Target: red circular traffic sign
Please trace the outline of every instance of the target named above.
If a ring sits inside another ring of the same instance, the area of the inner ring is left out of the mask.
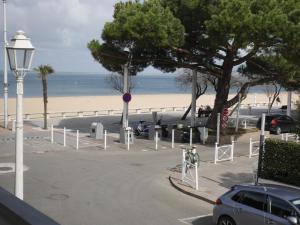
[[[124,102],[128,103],[129,102],[130,102],[132,97],[130,93],[126,93],[122,95],[124,96],[122,97]]]

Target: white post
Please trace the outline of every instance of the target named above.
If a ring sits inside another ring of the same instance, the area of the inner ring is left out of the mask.
[[[54,137],[53,124],[51,126],[51,142],[53,145],[54,141]]]
[[[252,156],[252,138],[250,138],[249,151],[249,158],[253,157]]]
[[[3,26],[4,42],[3,49],[4,53],[3,60],[4,58],[3,75],[4,75],[3,80],[3,85],[4,103],[4,127],[7,128],[8,126],[8,87],[7,68],[7,54],[6,50],[7,42],[7,37],[6,18],[6,0],[3,0]]]
[[[220,141],[220,113],[218,113],[217,116],[217,141],[216,139],[218,145]]]
[[[63,133],[63,145],[65,148],[66,144],[66,129],[64,126]]]
[[[104,148],[106,151],[107,145],[107,130],[105,130],[104,133]]]
[[[194,70],[192,72],[192,96],[191,113],[191,127],[194,127],[195,126],[196,118],[196,93],[197,77],[197,72],[198,71]]]
[[[216,141],[215,146],[215,151],[214,164],[216,164],[218,159],[218,144]]]
[[[256,94],[254,94],[254,105],[256,106],[257,103],[256,98]]]
[[[231,161],[233,161],[234,151],[234,141],[232,141],[231,152]]]
[[[239,124],[239,118],[240,110],[241,98],[241,94],[239,94],[238,97],[238,105],[236,117],[236,122],[235,126],[236,124],[235,131],[236,132],[238,132]]]
[[[16,120],[13,120],[12,123],[12,132],[15,132],[16,130]]]
[[[264,113],[262,114],[261,125],[261,131],[259,145],[259,151],[258,164],[256,178],[255,183],[257,186],[259,179],[259,178],[261,171],[262,157],[264,145],[265,139],[265,122],[266,114]]]
[[[79,148],[79,130],[77,130],[76,141],[76,150],[80,149]]]
[[[127,130],[127,149],[129,152],[130,148],[130,132],[131,131]]]
[[[288,133],[285,133],[285,141],[288,141]]]
[[[174,147],[174,129],[172,129],[172,150]]]
[[[158,131],[156,131],[155,136],[155,150],[158,150]]]
[[[299,135],[297,135],[296,138],[296,143],[299,143]]]
[[[190,146],[192,146],[192,141],[193,137],[192,134],[193,136],[192,126],[190,129]]]
[[[16,105],[17,110],[16,113],[16,149],[15,180],[15,194],[19,199],[23,200],[23,98],[23,77],[22,72],[16,72],[16,84],[17,82],[16,89],[17,98]]]
[[[247,120],[244,120],[244,129],[247,129]]]
[[[198,184],[198,162],[196,162],[195,165],[195,189],[198,190],[199,189]]]
[[[206,134],[205,136],[206,132],[206,127],[203,127],[203,133],[204,131],[203,137],[203,141],[202,139],[203,145],[205,145],[205,138]]]
[[[287,113],[286,111],[287,116],[291,116],[291,106],[292,96],[292,92],[290,91],[288,91],[287,104]]]
[[[266,117],[265,113],[262,114],[261,127],[261,135],[264,136],[265,134],[265,115]]]
[[[128,91],[128,65],[127,63],[124,67],[123,85],[123,94],[127,93]],[[124,100],[123,107],[123,128],[127,128],[128,126],[128,102],[125,102]]]
[[[281,134],[281,140],[284,140],[284,134]]]
[[[183,150],[182,155],[182,178],[181,176],[182,183],[184,181],[185,173],[185,169],[186,165],[185,156],[186,152],[185,154],[185,150]]]

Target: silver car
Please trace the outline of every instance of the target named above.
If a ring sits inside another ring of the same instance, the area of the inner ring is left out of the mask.
[[[249,184],[245,185],[239,185],[232,187],[232,189],[217,199],[213,212],[213,220],[214,224],[223,225],[293,225],[300,224],[300,190],[284,186],[267,184],[260,184],[258,185]]]

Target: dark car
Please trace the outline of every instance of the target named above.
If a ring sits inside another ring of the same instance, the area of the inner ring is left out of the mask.
[[[265,184],[255,185],[249,184],[247,185],[240,185],[234,186],[231,190],[220,197],[216,202],[213,212],[213,223],[219,225],[266,225],[270,224],[277,225],[300,225],[300,190],[298,189],[288,187],[279,185]]]
[[[296,123],[293,118],[290,117],[286,115],[277,114],[274,114],[270,115],[266,115],[265,124],[265,130],[270,132],[272,134],[291,133],[295,131],[296,127]],[[257,128],[260,129],[261,129],[261,118],[260,118],[257,123]]]

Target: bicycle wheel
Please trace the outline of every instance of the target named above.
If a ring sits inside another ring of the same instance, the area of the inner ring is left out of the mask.
[[[197,161],[197,168],[199,168],[200,162],[200,157],[198,153],[195,153],[194,156],[194,165]]]
[[[189,169],[191,164],[192,164],[192,158],[190,153],[187,153],[185,157],[185,170],[186,174],[188,170]]]

